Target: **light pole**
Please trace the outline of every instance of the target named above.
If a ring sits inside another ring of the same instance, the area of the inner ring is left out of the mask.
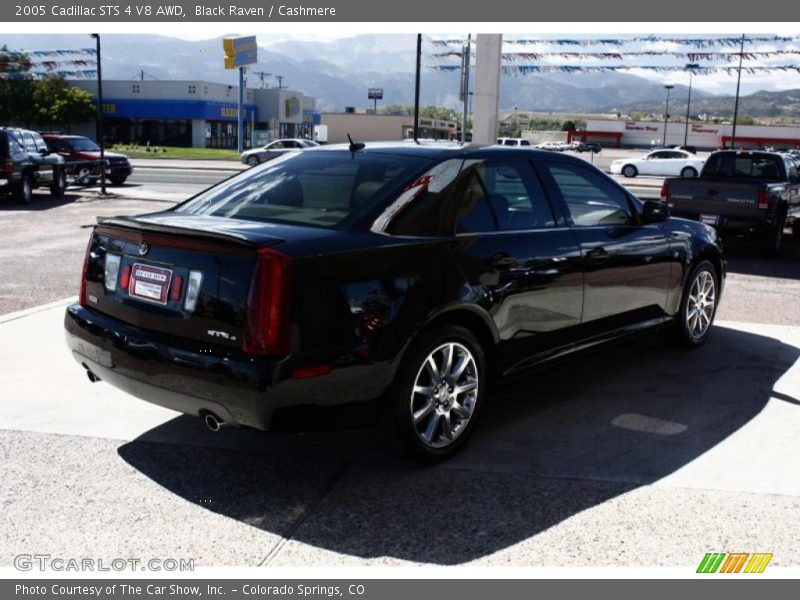
[[[666,102],[664,122],[663,135],[663,146],[666,147],[667,145],[667,124],[669,116],[669,104],[670,90],[674,88],[674,85],[671,84],[667,84],[663,86],[667,91],[666,98]]]
[[[686,146],[688,142],[688,130],[690,115],[691,92],[692,90],[692,78],[694,70],[700,66],[696,63],[688,63],[685,67],[690,72],[689,86],[687,103],[686,118],[685,123],[684,146]]]
[[[736,129],[738,114],[739,99],[743,52],[743,48],[745,40],[745,34],[743,34],[741,40],[739,58],[735,104],[734,114],[732,127],[731,144],[731,149],[735,147]]]
[[[97,124],[96,131],[97,139],[100,149],[101,173],[100,179],[101,183],[101,195],[107,195],[105,174],[106,168],[104,150],[104,131],[103,108],[102,78],[101,59],[101,51],[100,34],[95,33],[89,35],[96,40],[97,72],[98,91],[97,114]]]

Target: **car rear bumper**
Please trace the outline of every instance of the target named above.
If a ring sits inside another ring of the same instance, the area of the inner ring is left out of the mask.
[[[196,343],[182,347],[158,339],[154,334],[126,324],[75,303],[67,308],[65,316],[66,341],[76,361],[104,381],[142,400],[191,415],[200,416],[211,411],[228,424],[245,426],[266,430],[270,428],[273,407],[269,393],[281,367],[281,361],[270,357],[232,356],[230,351],[218,350]]]
[[[671,216],[682,218],[694,221],[703,222],[712,226],[719,231],[738,232],[768,232],[772,227],[772,221],[761,219],[757,220],[733,218],[722,215],[714,215],[717,219],[716,224],[702,219],[700,213],[693,211],[689,211],[671,208],[670,211]]]

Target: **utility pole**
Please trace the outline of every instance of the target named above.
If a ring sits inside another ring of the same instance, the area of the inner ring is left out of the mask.
[[[239,86],[238,95],[237,128],[238,126],[237,135],[237,149],[240,154],[244,151],[244,123],[243,104],[244,106],[245,67],[239,67]]]
[[[275,75],[275,76],[278,81],[278,90],[284,89],[282,83],[284,76],[280,75]]]
[[[422,45],[422,34],[418,34],[417,38],[416,55],[415,89],[414,119],[413,134],[413,138],[415,142],[418,142],[419,129],[419,116],[420,94],[421,65]]]
[[[272,76],[272,74],[268,72],[260,71],[253,71],[252,73],[260,78],[260,87],[261,89],[265,89],[265,82],[268,77]]]
[[[101,194],[105,196],[107,194],[106,185],[106,171],[104,145],[104,129],[102,80],[101,51],[100,34],[90,34],[90,36],[96,40],[97,70],[98,93],[97,116],[97,136],[100,149],[101,173],[100,177],[101,185]]]
[[[696,63],[688,63],[685,68],[689,70],[690,76],[688,94],[686,116],[685,123],[684,146],[688,145],[687,144],[688,136],[688,130],[690,115],[691,92],[692,90],[692,78],[694,70],[700,66]]]
[[[742,34],[740,49],[739,64],[738,69],[737,82],[734,113],[731,140],[731,149],[733,149],[735,144],[736,129],[738,114],[740,87],[744,43],[745,39],[745,34]]]
[[[663,142],[663,147],[667,147],[667,126],[669,115],[669,104],[670,90],[674,88],[674,85],[668,84],[663,86],[667,91],[666,100],[665,115],[664,119]]]
[[[469,34],[462,55],[462,75],[461,98],[463,102],[462,132],[461,139],[462,145],[467,143],[466,134],[467,133],[469,109],[469,97],[471,93],[469,90],[470,64],[471,60],[471,34]]]

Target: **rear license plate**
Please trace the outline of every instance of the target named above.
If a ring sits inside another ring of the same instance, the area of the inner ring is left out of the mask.
[[[700,219],[699,217],[700,222],[711,225],[717,225],[719,221],[719,216],[715,215],[700,214]]]
[[[171,270],[144,264],[137,263],[132,266],[131,277],[129,285],[129,293],[132,297],[160,304],[166,304],[172,276]]]

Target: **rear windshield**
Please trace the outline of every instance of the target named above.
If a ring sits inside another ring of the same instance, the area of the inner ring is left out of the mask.
[[[782,180],[781,157],[763,154],[739,154],[727,153],[711,155],[705,164],[704,175],[714,177],[739,177],[775,180]]]
[[[370,209],[383,200],[398,193],[420,173],[425,171],[432,161],[415,157],[324,150],[291,153],[249,170],[206,191],[176,208],[179,213],[224,217],[255,221],[281,222],[331,228],[344,225],[346,221]]]

